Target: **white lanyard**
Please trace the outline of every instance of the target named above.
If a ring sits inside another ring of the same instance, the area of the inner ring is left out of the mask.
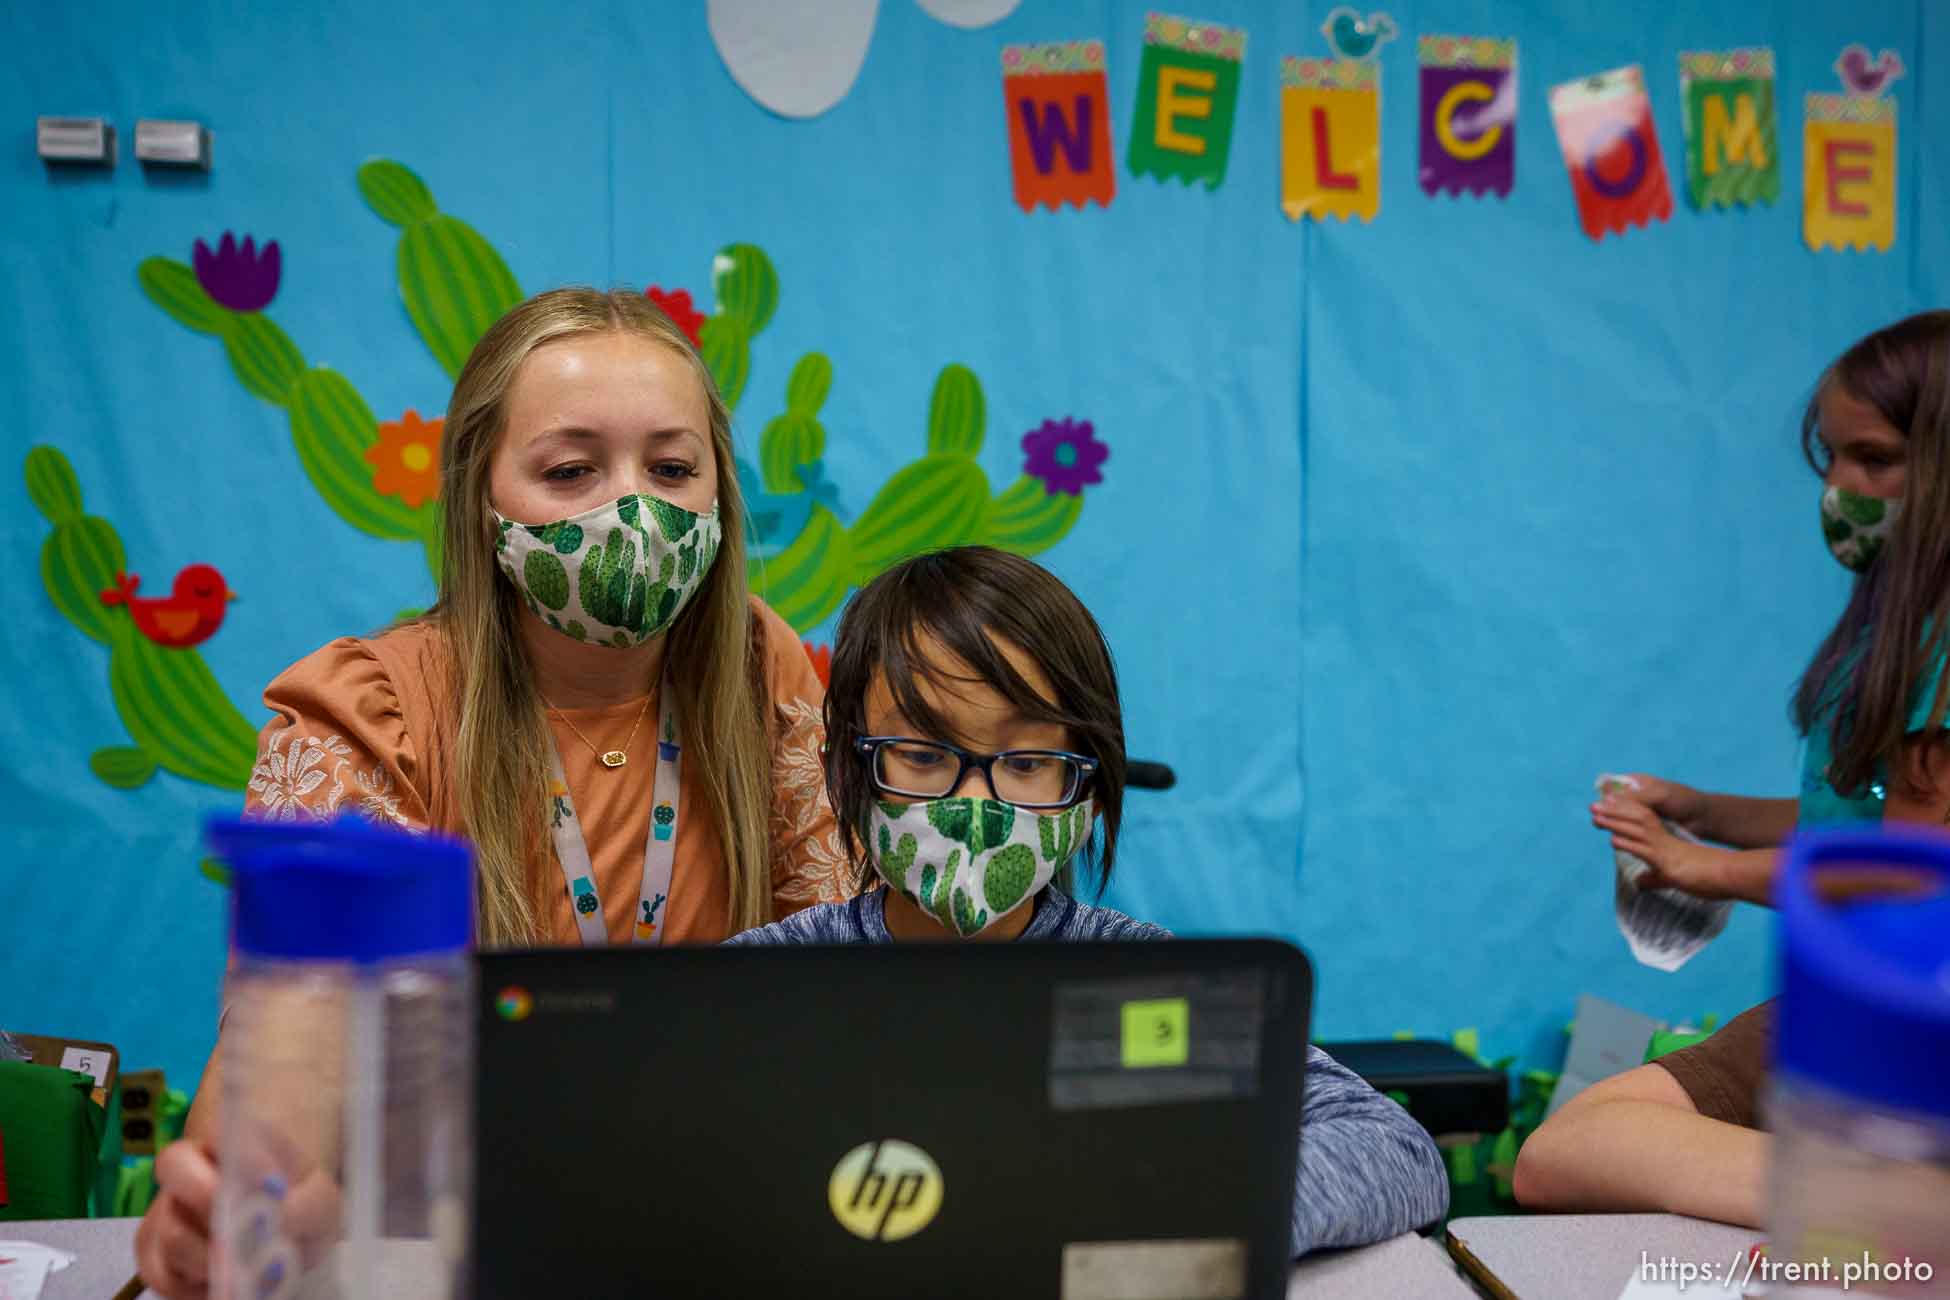
[[[667,680],[660,689],[660,715],[649,834],[646,839],[640,899],[634,925],[635,943],[660,944],[673,871],[680,775],[680,749],[676,737],[673,694]],[[586,946],[604,946],[609,942],[601,901],[594,882],[590,856],[569,793],[559,750],[551,743],[551,786],[548,812],[554,846],[573,907],[581,942]]]

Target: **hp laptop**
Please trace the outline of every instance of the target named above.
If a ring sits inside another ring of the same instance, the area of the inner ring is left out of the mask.
[[[473,1283],[478,1297],[957,1297],[1083,1300],[1271,1300],[1285,1294],[1312,972],[1298,949],[1269,939],[1098,944],[937,944],[847,947],[546,950],[480,956]]]

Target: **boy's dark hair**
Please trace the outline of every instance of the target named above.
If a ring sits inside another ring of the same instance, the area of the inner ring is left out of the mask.
[[[1119,693],[1110,649],[1096,620],[1064,583],[1027,558],[987,547],[968,546],[921,554],[888,569],[852,596],[839,621],[824,709],[827,746],[824,763],[828,790],[845,848],[861,873],[855,887],[864,892],[876,877],[863,834],[877,790],[854,742],[867,735],[866,698],[875,675],[883,673],[900,713],[926,736],[966,745],[928,704],[917,688],[922,680],[951,695],[962,681],[925,656],[921,640],[931,638],[970,667],[978,680],[1002,694],[1026,719],[1070,727],[1080,751],[1099,763],[1085,787],[1095,804],[1101,849],[1087,844],[1077,860],[1097,868],[1097,890],[1101,894],[1114,862],[1126,773],[1126,755]],[[1049,678],[1057,700],[1053,707],[1012,667],[990,638],[1009,641],[1029,655]]]
[[[1832,757],[1825,778],[1843,796],[1859,797],[1886,764],[1889,780],[1906,780],[1893,762],[1907,734],[1917,686],[1950,643],[1950,310],[1920,313],[1871,333],[1845,351],[1824,374],[1803,415],[1803,453],[1818,474],[1828,469],[1819,416],[1820,397],[1833,386],[1872,408],[1905,437],[1908,454],[1903,505],[1883,553],[1855,580],[1850,601],[1813,657],[1797,688],[1790,715],[1804,737],[1817,725],[1829,726]],[[1942,739],[1950,672],[1942,674],[1923,732]]]

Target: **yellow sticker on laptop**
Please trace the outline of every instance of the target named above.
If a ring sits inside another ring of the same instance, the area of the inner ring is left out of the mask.
[[[1121,1008],[1121,1062],[1125,1069],[1182,1066],[1189,1060],[1189,1002],[1183,997],[1124,1002]]]

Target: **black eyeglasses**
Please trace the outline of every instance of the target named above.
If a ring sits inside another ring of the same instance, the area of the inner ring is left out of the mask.
[[[878,736],[857,739],[854,746],[866,760],[875,785],[880,792],[912,798],[939,798],[959,788],[971,767],[982,770],[994,799],[1024,808],[1057,810],[1079,802],[1088,777],[1098,768],[1096,759],[1061,750],[1018,749],[980,755],[943,742],[906,737]]]

